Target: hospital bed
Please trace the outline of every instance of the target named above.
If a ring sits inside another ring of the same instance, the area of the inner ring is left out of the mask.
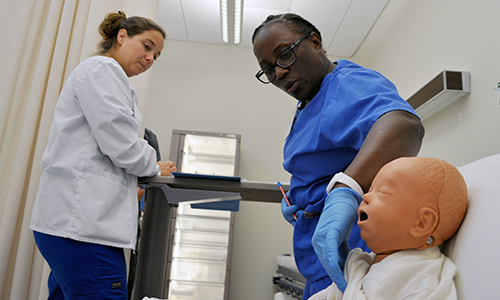
[[[500,248],[500,219],[499,215],[500,209],[500,154],[488,156],[458,168],[462,174],[468,186],[469,200],[467,212],[464,220],[456,235],[444,243],[442,248],[444,253],[456,264],[458,271],[455,280],[459,300],[492,299],[500,299],[498,275],[500,271],[500,256],[498,252]]]
[[[488,156],[458,168],[463,176],[467,184],[469,197],[468,209],[463,222],[456,235],[442,245],[442,251],[456,264],[458,271],[455,280],[459,300],[471,300],[482,299],[487,300],[500,299],[499,285],[500,259],[498,252],[500,248],[500,154]],[[300,287],[294,289],[293,283],[297,282],[293,274],[283,270],[278,262],[278,273],[273,279],[283,292],[278,298],[275,294],[275,299],[301,299],[293,293],[300,292]]]
[[[280,291],[280,295],[275,295],[275,300],[280,299],[289,300],[302,299],[302,297],[306,281],[304,277],[299,272],[294,260],[294,257],[290,255],[278,255],[277,258],[277,273],[273,277],[273,283],[277,286]]]

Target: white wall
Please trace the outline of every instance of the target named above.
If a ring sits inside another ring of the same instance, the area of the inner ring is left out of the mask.
[[[379,71],[395,83],[403,98],[407,99],[444,69],[470,72],[472,93],[424,122],[426,134],[420,155],[438,157],[458,166],[488,155],[500,152],[500,109],[498,92],[494,89],[500,80],[500,16],[500,0],[421,0],[391,0],[368,37],[351,60]],[[261,84],[253,77],[258,68],[251,49],[243,47],[168,41],[161,57],[153,68],[149,102],[146,114],[146,126],[158,134],[163,158],[168,158],[172,129],[242,133],[240,176],[249,180],[264,181],[289,181],[289,175],[282,170],[282,145],[296,101],[274,87]],[[236,218],[233,264],[229,299],[272,299],[273,288],[271,278],[275,271],[275,255],[291,252],[292,231],[282,218],[278,204],[242,203]]]
[[[494,89],[500,80],[500,41],[499,37],[500,21],[500,2],[495,0],[441,0],[427,1],[394,0],[389,3],[378,22],[353,59],[363,65],[377,70],[391,79],[397,86],[403,98],[407,99],[443,70],[468,71],[471,75],[471,94],[463,98],[456,103],[425,121],[426,134],[420,156],[429,156],[441,158],[457,166],[473,161],[479,158],[500,152],[500,111],[498,91]]]

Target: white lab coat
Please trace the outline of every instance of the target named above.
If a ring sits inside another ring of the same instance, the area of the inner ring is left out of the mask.
[[[129,83],[126,74],[118,63],[110,57],[96,56],[88,59],[77,66],[68,79],[62,90],[57,103],[47,145],[41,161],[42,174],[31,220],[30,228],[39,232],[86,242],[133,249],[136,243],[138,209],[137,198],[137,176],[155,176],[156,152],[145,140],[138,138],[141,129],[142,117],[137,107],[137,98]]]

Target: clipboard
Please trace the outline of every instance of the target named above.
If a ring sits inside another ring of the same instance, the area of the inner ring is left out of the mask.
[[[241,177],[229,176],[214,175],[198,174],[190,173],[172,172],[172,175],[176,178],[185,178],[204,179],[225,180],[241,182]]]

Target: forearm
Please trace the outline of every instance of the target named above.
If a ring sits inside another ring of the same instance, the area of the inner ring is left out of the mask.
[[[352,162],[344,172],[346,174],[355,179],[365,192],[369,190],[372,180],[381,168],[387,163],[399,157],[407,157],[416,156],[419,152],[424,134],[424,128],[421,122],[416,116],[404,111],[391,111],[380,117],[371,128],[358,154]],[[344,186],[340,182],[334,187]]]

